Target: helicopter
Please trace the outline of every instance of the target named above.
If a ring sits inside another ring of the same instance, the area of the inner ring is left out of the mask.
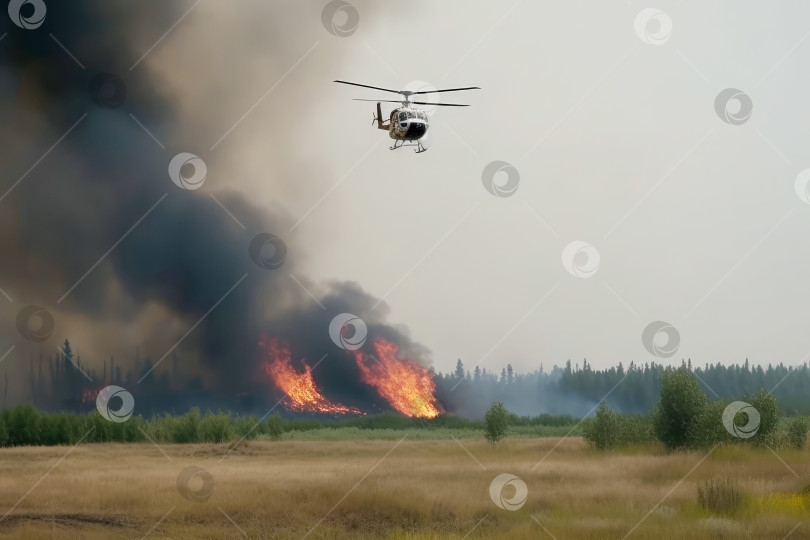
[[[429,149],[429,117],[426,112],[414,105],[466,107],[470,105],[443,103],[434,103],[410,100],[411,96],[416,95],[434,93],[473,90],[481,89],[477,87],[470,87],[420,91],[395,90],[340,80],[336,80],[332,82],[401,94],[405,98],[401,101],[389,100],[353,99],[357,101],[377,101],[377,111],[373,118],[372,125],[376,123],[378,129],[388,131],[390,139],[394,139],[394,145],[389,149],[394,150],[405,145],[405,141],[415,141],[417,146],[416,153],[421,153]],[[392,103],[401,103],[401,107],[395,108],[390,114],[388,120],[384,122],[381,107],[381,102]]]

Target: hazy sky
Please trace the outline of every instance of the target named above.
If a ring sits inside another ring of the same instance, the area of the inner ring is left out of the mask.
[[[332,175],[304,180],[307,192],[293,204],[299,215],[347,175],[299,227],[312,241],[312,274],[356,280],[391,304],[393,319],[408,324],[417,338],[433,349],[437,366],[449,370],[456,358],[498,369],[508,361],[521,370],[587,357],[594,366],[657,360],[642,346],[642,331],[651,321],[667,321],[680,332],[680,348],[666,363],[690,357],[697,362],[800,362],[810,350],[807,328],[810,252],[806,248],[810,209],[793,188],[798,173],[807,168],[808,80],[807,6],[799,2],[663,3],[657,6],[672,20],[671,36],[661,45],[646,44],[634,31],[634,18],[648,3],[607,2],[530,2],[483,4],[472,9],[463,2],[422,2],[393,16],[362,15],[358,30],[347,38],[314,37],[348,58],[337,70],[325,70],[321,87],[308,89],[311,133],[296,142],[296,150],[330,166]],[[382,93],[327,84],[333,77],[396,88],[418,78],[445,87],[479,85],[482,91],[450,94],[444,99],[473,104],[469,109],[443,109],[433,117],[433,148],[426,154],[386,150],[386,140],[364,157],[381,133],[369,127],[371,105],[347,101],[351,97],[375,97]],[[481,170],[494,159],[511,163],[521,175],[515,195],[497,199],[482,187]],[[742,125],[725,124],[715,112],[715,97],[729,86],[744,91],[754,103],[750,119]],[[599,269],[588,279],[573,277],[562,265],[562,251],[572,241],[587,241],[599,251]],[[295,86],[314,65],[305,60],[285,85]],[[325,128],[338,130],[335,137],[314,135]],[[654,37],[659,28],[653,20],[648,27]]]
[[[804,151],[807,141],[810,45],[806,25],[810,7],[800,2],[662,2],[658,12],[641,12],[651,4],[636,1],[479,3],[414,1],[388,6],[353,0],[359,20],[356,30],[340,38],[322,25],[323,2],[220,2],[202,0],[152,50],[148,49],[186,10],[157,17],[139,34],[146,57],[139,66],[163,80],[155,91],[170,96],[178,111],[172,126],[149,114],[143,121],[172,152],[187,151],[203,156],[209,169],[204,189],[217,193],[236,190],[261,207],[285,212],[292,228],[279,234],[307,251],[296,267],[311,280],[353,280],[389,305],[391,322],[409,326],[413,338],[433,351],[434,366],[446,372],[459,357],[467,364],[498,370],[509,361],[519,372],[586,358],[595,367],[656,360],[673,364],[688,356],[695,362],[800,363],[810,351],[807,331],[810,205],[797,194],[796,177],[810,165]],[[417,156],[410,148],[389,151],[390,139],[371,125],[373,103],[352,102],[351,98],[392,99],[392,94],[334,84],[333,78],[398,89],[420,79],[438,87],[480,86],[483,90],[440,95],[444,102],[470,103],[470,108],[442,108],[431,117],[432,148]],[[653,321],[666,321],[680,333],[677,352],[658,359],[642,343],[642,331]],[[511,164],[519,175],[518,189],[509,197],[492,196],[481,181],[485,166],[496,160]],[[715,100],[727,87],[741,90],[754,105],[750,116],[728,103],[729,124],[719,117]],[[567,266],[591,277],[576,277],[564,266],[563,250],[573,242],[589,243]]]

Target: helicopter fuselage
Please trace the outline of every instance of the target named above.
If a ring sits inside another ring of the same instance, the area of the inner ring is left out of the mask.
[[[395,109],[391,112],[388,129],[390,138],[409,141],[418,140],[425,136],[429,128],[429,117],[424,111],[411,107],[401,107]]]

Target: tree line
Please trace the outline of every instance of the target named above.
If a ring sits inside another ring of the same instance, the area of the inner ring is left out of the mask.
[[[741,364],[723,365],[719,363],[696,366],[689,360],[683,360],[679,366],[653,362],[641,364],[630,362],[626,367],[621,362],[616,366],[604,369],[594,369],[587,360],[572,365],[570,359],[563,367],[555,366],[547,372],[542,366],[536,371],[520,374],[508,365],[495,372],[475,365],[471,371],[458,359],[454,372],[436,375],[437,395],[441,402],[467,416],[481,418],[490,403],[501,400],[509,410],[521,414],[541,410],[553,414],[584,415],[604,399],[612,409],[622,413],[646,413],[652,411],[658,402],[664,376],[680,368],[692,373],[703,392],[713,399],[737,399],[762,391],[772,394],[779,408],[787,415],[810,415],[810,400],[806,396],[810,385],[810,368],[807,363],[794,367],[781,364],[753,365],[747,360]]]

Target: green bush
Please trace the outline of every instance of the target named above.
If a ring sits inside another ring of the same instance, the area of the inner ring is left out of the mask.
[[[279,440],[284,432],[283,420],[278,412],[276,412],[266,420],[266,430],[268,435],[271,440]]]
[[[8,431],[8,446],[34,445],[41,444],[41,438],[43,422],[41,413],[29,405],[21,405],[12,409],[2,411],[2,416]]]
[[[661,392],[655,415],[654,425],[656,435],[668,448],[680,448],[692,446],[696,443],[694,429],[697,421],[708,403],[708,399],[700,387],[697,378],[684,367],[663,374]]]
[[[652,425],[648,417],[637,415],[622,415],[610,409],[605,402],[602,402],[597,410],[594,418],[590,418],[583,422],[583,435],[587,442],[594,447],[601,450],[607,450],[622,446],[647,442],[654,439]]]
[[[202,441],[219,443],[231,440],[235,438],[235,432],[232,425],[232,419],[230,415],[221,412],[214,414],[207,414],[201,420],[199,434]]]
[[[722,416],[728,402],[719,399],[718,401],[707,402],[702,411],[701,410],[692,425],[689,440],[690,442],[689,446],[707,448],[721,442],[730,442],[737,439],[728,432],[723,424]]]
[[[508,425],[508,418],[509,414],[502,401],[495,401],[485,413],[485,436],[490,443],[494,445],[505,436]]]
[[[604,401],[603,401],[598,408],[594,418],[586,420],[583,424],[583,432],[585,440],[594,447],[601,450],[608,450],[616,447],[620,441],[620,426],[621,418],[619,414],[610,409]]]
[[[765,438],[776,430],[777,424],[779,419],[778,408],[775,399],[772,394],[764,391],[760,391],[744,399],[748,402],[756,409],[760,416],[760,424],[754,439]]]
[[[172,441],[176,443],[193,443],[200,442],[201,424],[201,416],[199,408],[194,407],[177,420],[173,434]]]
[[[788,439],[791,447],[802,450],[806,442],[808,431],[810,428],[810,420],[806,417],[794,417],[788,421],[787,428]]]

